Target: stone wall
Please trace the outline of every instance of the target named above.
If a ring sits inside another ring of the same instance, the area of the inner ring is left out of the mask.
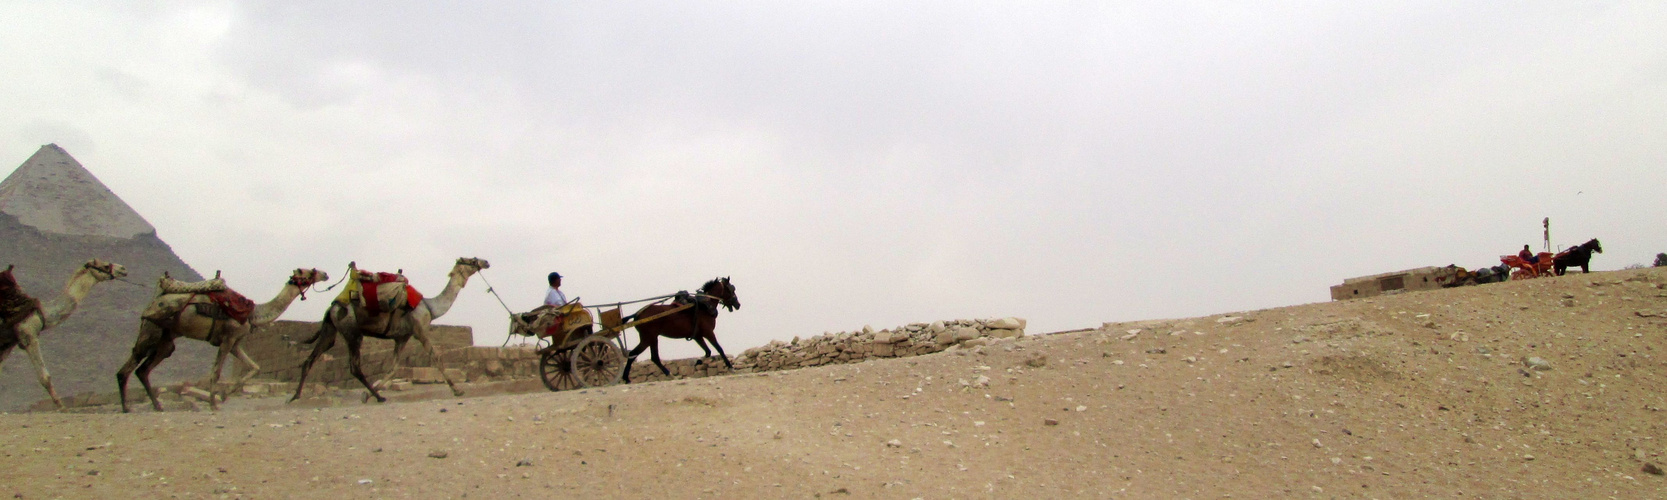
[[[773,341],[763,346],[747,349],[731,360],[736,369],[732,372],[715,358],[706,363],[696,358],[665,361],[666,366],[673,374],[667,378],[644,354],[632,367],[633,382],[700,377],[738,372],[760,372],[859,362],[870,359],[906,357],[939,352],[957,345],[974,346],[982,344],[993,338],[1011,338],[1023,336],[1027,321],[1018,317],[983,320],[960,320],[918,323],[876,331],[867,325],[859,331],[828,333],[808,338],[795,338],[790,341]]]

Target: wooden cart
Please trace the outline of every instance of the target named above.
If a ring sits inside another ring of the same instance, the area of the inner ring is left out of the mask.
[[[686,310],[694,304],[679,304],[673,309],[645,318],[627,318],[622,315],[619,303],[593,308],[612,307],[598,312],[598,323],[591,324],[589,309],[575,302],[576,307],[569,307],[567,311],[551,310],[550,314],[560,314],[563,327],[556,332],[546,333],[520,315],[511,315],[511,334],[537,336],[540,377],[546,387],[552,391],[613,385],[622,381],[627,361],[624,331],[635,326]]]

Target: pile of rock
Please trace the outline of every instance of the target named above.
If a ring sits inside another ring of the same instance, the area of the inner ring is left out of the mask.
[[[975,345],[984,343],[986,338],[1010,338],[1023,336],[1026,323],[1024,319],[1010,317],[990,320],[960,320],[918,323],[877,331],[867,325],[860,331],[829,333],[807,339],[794,338],[791,342],[773,341],[766,345],[747,350],[737,357],[737,368],[752,371],[768,371],[857,362],[873,358],[889,358],[913,356],[938,352],[959,344]]]

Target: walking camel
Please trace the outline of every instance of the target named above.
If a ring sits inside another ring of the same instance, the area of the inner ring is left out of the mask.
[[[302,365],[296,391],[290,402],[300,398],[308,372],[317,359],[334,345],[338,333],[347,344],[351,372],[379,403],[387,400],[376,391],[400,368],[400,357],[406,343],[413,337],[420,342],[455,396],[464,394],[445,371],[444,364],[429,338],[429,330],[433,320],[443,316],[451,307],[471,276],[490,266],[486,260],[475,258],[459,258],[448,274],[448,283],[439,295],[417,301],[407,301],[408,293],[414,293],[399,276],[378,273],[379,281],[361,284],[367,289],[359,296],[345,292],[330,305],[315,337],[303,342],[315,344],[313,351]],[[393,367],[374,385],[365,378],[361,362],[361,348],[364,337],[394,340]],[[361,278],[354,263],[350,263],[348,278],[350,292]],[[368,297],[378,297],[368,306]]]
[[[43,303],[23,293],[12,274],[12,265],[0,274],[0,309],[4,310],[4,328],[0,330],[0,363],[17,346],[22,346],[29,356],[40,382],[58,409],[65,407],[55,390],[40,350],[39,334],[62,323],[69,317],[97,283],[125,277],[128,271],[121,265],[93,259],[88,261],[69,278],[61,295]]]
[[[116,375],[123,413],[130,412],[126,389],[129,375],[137,368],[137,375],[155,411],[163,411],[149,378],[150,372],[174,352],[176,338],[186,338],[207,342],[219,348],[209,378],[208,386],[211,392],[209,403],[212,410],[218,410],[218,402],[224,400],[230,392],[238,390],[260,370],[259,366],[243,349],[241,343],[254,328],[267,325],[277,320],[296,298],[305,299],[305,291],[314,284],[328,280],[328,274],[317,269],[295,269],[286,283],[272,300],[241,311],[234,310],[237,306],[217,299],[212,293],[162,293],[153,299],[142,315],[138,336],[129,359]],[[246,371],[226,393],[215,394],[227,354],[234,354]],[[238,299],[247,300],[231,292]]]

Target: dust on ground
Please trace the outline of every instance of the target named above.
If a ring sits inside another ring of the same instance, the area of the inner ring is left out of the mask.
[[[508,497],[833,498],[1324,497],[1397,498],[1434,496],[1663,498],[1665,367],[1655,348],[1667,346],[1667,268],[1569,276],[1184,319],[1115,324],[1091,331],[1034,337],[925,356],[808,369],[569,391],[330,407],[121,414],[36,413],[0,415],[0,494],[26,498],[141,496],[199,498],[282,497]]]

